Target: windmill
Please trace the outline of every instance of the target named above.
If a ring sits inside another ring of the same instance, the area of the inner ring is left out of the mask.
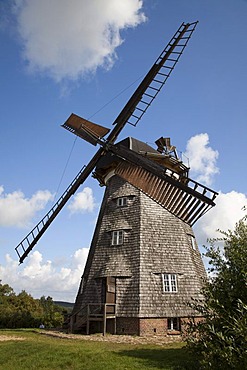
[[[87,333],[99,330],[105,332],[137,334],[161,333],[180,330],[181,319],[193,314],[184,304],[191,296],[198,297],[205,272],[191,226],[206,212],[215,205],[216,192],[189,178],[189,169],[180,159],[169,138],[159,138],[156,142],[157,150],[135,138],[127,138],[115,144],[119,134],[127,123],[136,126],[173,71],[196,27],[196,22],[181,25],[162,52],[116,119],[112,130],[72,114],[62,126],[66,129],[90,143],[101,146],[88,164],[84,166],[53,207],[15,249],[21,264],[70,198],[91,173],[106,189],[84,272],[70,321],[70,327],[72,331],[85,329]]]

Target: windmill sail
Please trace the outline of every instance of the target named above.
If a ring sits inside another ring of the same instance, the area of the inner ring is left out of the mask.
[[[103,149],[100,148],[99,150],[88,164],[88,165],[83,167],[68,187],[50,210],[22,241],[17,245],[15,249],[17,253],[19,258],[19,262],[22,263],[37,243],[49,226],[71,197],[76,191],[79,187],[87,178],[91,172],[102,155]]]
[[[141,118],[169,78],[184,50],[196,27],[198,22],[194,22],[192,23],[182,24],[162,52],[150,70],[127,103],[114,122],[114,124],[129,123],[135,127]]]
[[[65,123],[61,126],[64,128],[85,140],[92,144],[96,146],[99,140],[103,138],[110,130],[111,129],[109,129],[82,118],[72,113]]]
[[[206,190],[204,186],[190,179],[187,179],[193,184],[192,188],[174,179],[168,175],[159,176],[148,171],[142,167],[124,162],[122,162],[116,168],[115,173],[139,189],[176,216],[188,224],[192,225],[208,210],[216,204],[212,201],[216,198],[217,193],[210,189]],[[212,198],[210,198],[204,195],[206,191],[211,194]],[[202,193],[195,190],[200,186]]]
[[[18,255],[21,264],[27,256],[67,202],[79,187],[87,178],[94,169],[98,162],[106,154],[109,149],[109,145],[114,143],[127,122],[135,126],[139,121],[166,82],[172,71],[177,63],[194,31],[198,22],[192,23],[182,24],[160,55],[129,100],[114,122],[114,126],[104,142],[100,139],[107,134],[108,129],[102,126],[97,125],[74,114],[70,116],[63,126],[73,133],[83,138],[94,145],[98,143],[102,146],[96,153],[92,159],[79,173],[68,188],[52,208],[24,239],[19,243],[15,249]]]
[[[131,150],[127,147],[128,141],[123,139],[124,146],[121,142],[116,145],[109,147],[109,151],[117,156],[108,155],[99,162],[100,169],[97,169],[94,175],[100,182],[106,185],[106,181],[113,175],[118,175],[128,182],[142,191],[177,217],[190,225],[192,225],[206,212],[215,205],[214,201],[218,193],[211,189],[193,180],[188,177],[188,168],[178,159],[169,155],[160,154],[151,148],[152,152],[149,153],[142,150]],[[138,140],[129,137],[131,141],[135,140],[135,146],[138,147]],[[139,147],[142,149],[140,141]]]

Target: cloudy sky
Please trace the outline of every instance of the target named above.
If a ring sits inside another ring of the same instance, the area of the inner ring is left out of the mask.
[[[191,169],[190,176],[219,192],[216,207],[205,215],[195,226],[198,243],[204,245],[208,238],[216,236],[216,230],[233,228],[235,223],[244,215],[242,208],[246,203],[246,124],[247,110],[246,98],[247,74],[246,64],[247,56],[247,0],[173,0],[90,0],[11,0],[0,2],[1,77],[0,136],[1,163],[0,192],[0,279],[13,287],[16,292],[25,289],[35,297],[51,295],[54,299],[74,301],[88,251],[104,189],[100,188],[95,180],[89,178],[83,185],[47,231],[25,262],[20,267],[14,248],[52,206],[83,165],[87,164],[96,149],[60,127],[72,112],[105,126],[109,127],[135,89],[137,81],[144,76],[182,22],[199,21],[196,31],[171,77],[165,87],[136,128],[126,126],[121,137],[132,136],[151,144],[160,136],[170,136],[173,143],[189,162]]]

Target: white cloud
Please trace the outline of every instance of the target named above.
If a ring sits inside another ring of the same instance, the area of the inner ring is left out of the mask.
[[[0,186],[0,226],[7,226],[26,227],[30,225],[31,220],[34,216],[37,211],[41,210],[45,207],[47,203],[53,199],[53,195],[47,190],[43,191],[38,191],[30,198],[25,198],[24,194],[20,191],[15,191],[12,193],[5,194],[3,186]]]
[[[64,79],[76,80],[88,72],[95,72],[98,67],[111,68],[116,58],[116,49],[123,41],[120,35],[120,31],[127,28],[135,27],[146,20],[145,16],[142,10],[143,0],[89,0],[15,0],[15,10],[17,15],[18,29],[23,45],[23,55],[31,71],[45,72],[58,82]]]
[[[68,208],[72,214],[75,213],[82,213],[86,211],[90,212],[93,211],[94,207],[95,207],[95,203],[92,189],[88,187],[84,187],[83,191],[77,193],[74,197],[71,203],[68,207]]]
[[[190,167],[190,171],[191,177],[197,181],[209,186],[212,183],[213,177],[216,174],[220,172],[216,165],[216,162],[219,154],[217,150],[213,150],[209,145],[209,137],[207,133],[202,133],[192,137],[188,140],[186,149],[185,156],[189,158]]]
[[[218,229],[224,231],[233,230],[236,223],[247,213],[242,208],[247,205],[247,198],[245,194],[236,192],[237,191],[232,191],[228,193],[222,193],[221,191],[216,199],[216,206],[203,216],[197,223],[194,228],[198,244],[206,244],[207,239],[214,238],[218,238],[222,236],[219,232],[217,232]]]
[[[0,278],[2,282],[10,285],[16,293],[25,290],[35,298],[39,298],[43,295],[47,296],[49,295],[55,300],[74,301],[76,296],[81,277],[87,257],[88,252],[88,248],[81,248],[76,251],[72,257],[68,267],[55,267],[51,261],[47,261],[43,262],[43,258],[40,252],[36,251],[31,254],[25,266],[18,266],[18,262],[14,260],[8,255],[5,256],[5,266],[0,266]]]
[[[197,222],[194,228],[198,244],[203,245],[207,244],[207,239],[219,238],[223,236],[218,230],[226,231],[233,230],[236,224],[245,214],[243,207],[247,205],[247,198],[245,194],[234,191],[226,193],[220,192],[215,201],[216,205]],[[190,177],[197,181],[209,186],[212,182],[215,174],[220,173],[216,163],[219,155],[218,151],[211,148],[209,144],[209,137],[207,133],[202,133],[192,137],[188,140],[185,155],[189,158],[190,166]]]

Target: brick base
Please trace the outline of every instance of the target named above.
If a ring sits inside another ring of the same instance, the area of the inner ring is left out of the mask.
[[[180,318],[180,325],[181,330],[169,330],[168,325],[168,318],[149,318],[127,317],[117,317],[116,320],[112,319],[107,319],[106,332],[111,334],[115,334],[115,328],[116,330],[116,334],[121,335],[151,336],[156,336],[169,337],[169,341],[174,341],[181,340],[181,332],[186,326],[190,318]],[[103,332],[103,321],[90,321],[89,332],[90,334]],[[195,317],[192,319],[196,322],[203,320],[203,317]]]
[[[156,335],[166,335],[167,333],[167,319],[163,318],[143,318],[139,319],[140,330],[140,334],[141,336]]]
[[[139,318],[137,318],[117,317],[116,328],[116,333],[120,335],[120,334],[135,335],[140,335],[139,324]]]
[[[138,336],[160,335],[167,335],[167,319],[165,318],[128,318],[118,317],[117,320],[117,334],[140,335]]]
[[[144,336],[155,336],[153,335],[162,336],[169,336],[180,337],[181,332],[176,330],[170,331],[167,326],[167,318],[138,318],[118,317],[116,324],[116,333],[120,335],[121,334],[133,335]],[[181,318],[181,328],[183,329],[186,322],[190,320],[187,318]],[[197,322],[203,319],[200,317],[193,318]]]

